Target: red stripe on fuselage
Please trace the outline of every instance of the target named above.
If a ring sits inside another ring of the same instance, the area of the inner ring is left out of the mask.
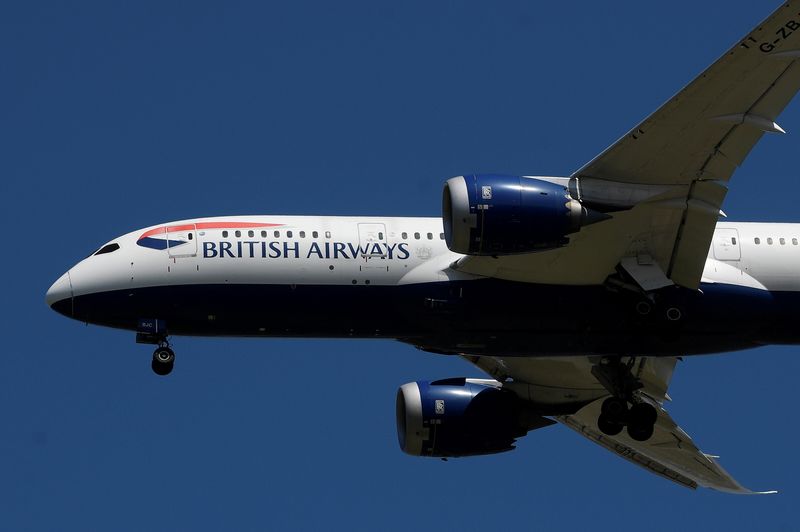
[[[259,223],[249,222],[201,222],[196,224],[186,224],[170,226],[164,226],[150,230],[141,235],[139,239],[149,237],[154,235],[191,230],[195,229],[199,230],[206,229],[226,229],[249,228],[279,227],[284,224]]]

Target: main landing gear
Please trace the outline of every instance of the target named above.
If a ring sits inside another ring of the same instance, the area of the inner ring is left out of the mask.
[[[656,408],[634,393],[643,386],[640,380],[631,372],[636,360],[632,357],[624,364],[618,356],[614,358],[606,358],[592,368],[592,373],[598,380],[613,396],[604,401],[601,407],[601,413],[597,420],[598,427],[605,435],[614,436],[618,434],[626,427],[629,436],[636,441],[647,441],[653,434],[658,415]]]
[[[175,355],[168,343],[164,339],[155,350],[153,354],[151,366],[153,371],[158,375],[164,376],[169,374],[173,370]]]

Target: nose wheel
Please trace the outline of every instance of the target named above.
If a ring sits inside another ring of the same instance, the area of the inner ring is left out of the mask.
[[[168,331],[165,320],[152,318],[138,320],[136,336],[136,342],[142,344],[149,344],[158,346],[154,351],[151,364],[151,368],[156,374],[161,376],[170,374],[173,369],[175,357],[174,351],[170,347],[168,339]]]
[[[173,370],[175,355],[172,349],[167,345],[161,345],[154,351],[151,366],[153,371],[158,375],[164,376],[169,374]]]

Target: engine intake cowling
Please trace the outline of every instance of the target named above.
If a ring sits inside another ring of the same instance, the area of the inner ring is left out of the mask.
[[[521,403],[514,393],[492,386],[470,382],[462,378],[429,382],[421,381],[405,384],[398,389],[396,405],[398,438],[401,449],[408,454],[419,456],[452,457],[498,453],[514,449],[515,439],[526,434],[529,428],[521,425]],[[543,422],[540,426],[548,425],[550,421],[540,417]]]
[[[455,252],[470,255],[509,255],[558,248],[569,242],[566,236],[579,230],[581,226],[600,220],[603,215],[586,210],[577,200],[572,198],[565,186],[535,178],[497,175],[474,175],[450,178],[445,184],[443,194],[443,219],[445,238],[449,249]]]

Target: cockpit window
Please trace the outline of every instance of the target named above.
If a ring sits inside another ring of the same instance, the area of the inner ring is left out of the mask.
[[[110,253],[119,249],[120,248],[119,244],[115,243],[112,243],[105,246],[104,246],[96,252],[94,254],[95,256]]]

